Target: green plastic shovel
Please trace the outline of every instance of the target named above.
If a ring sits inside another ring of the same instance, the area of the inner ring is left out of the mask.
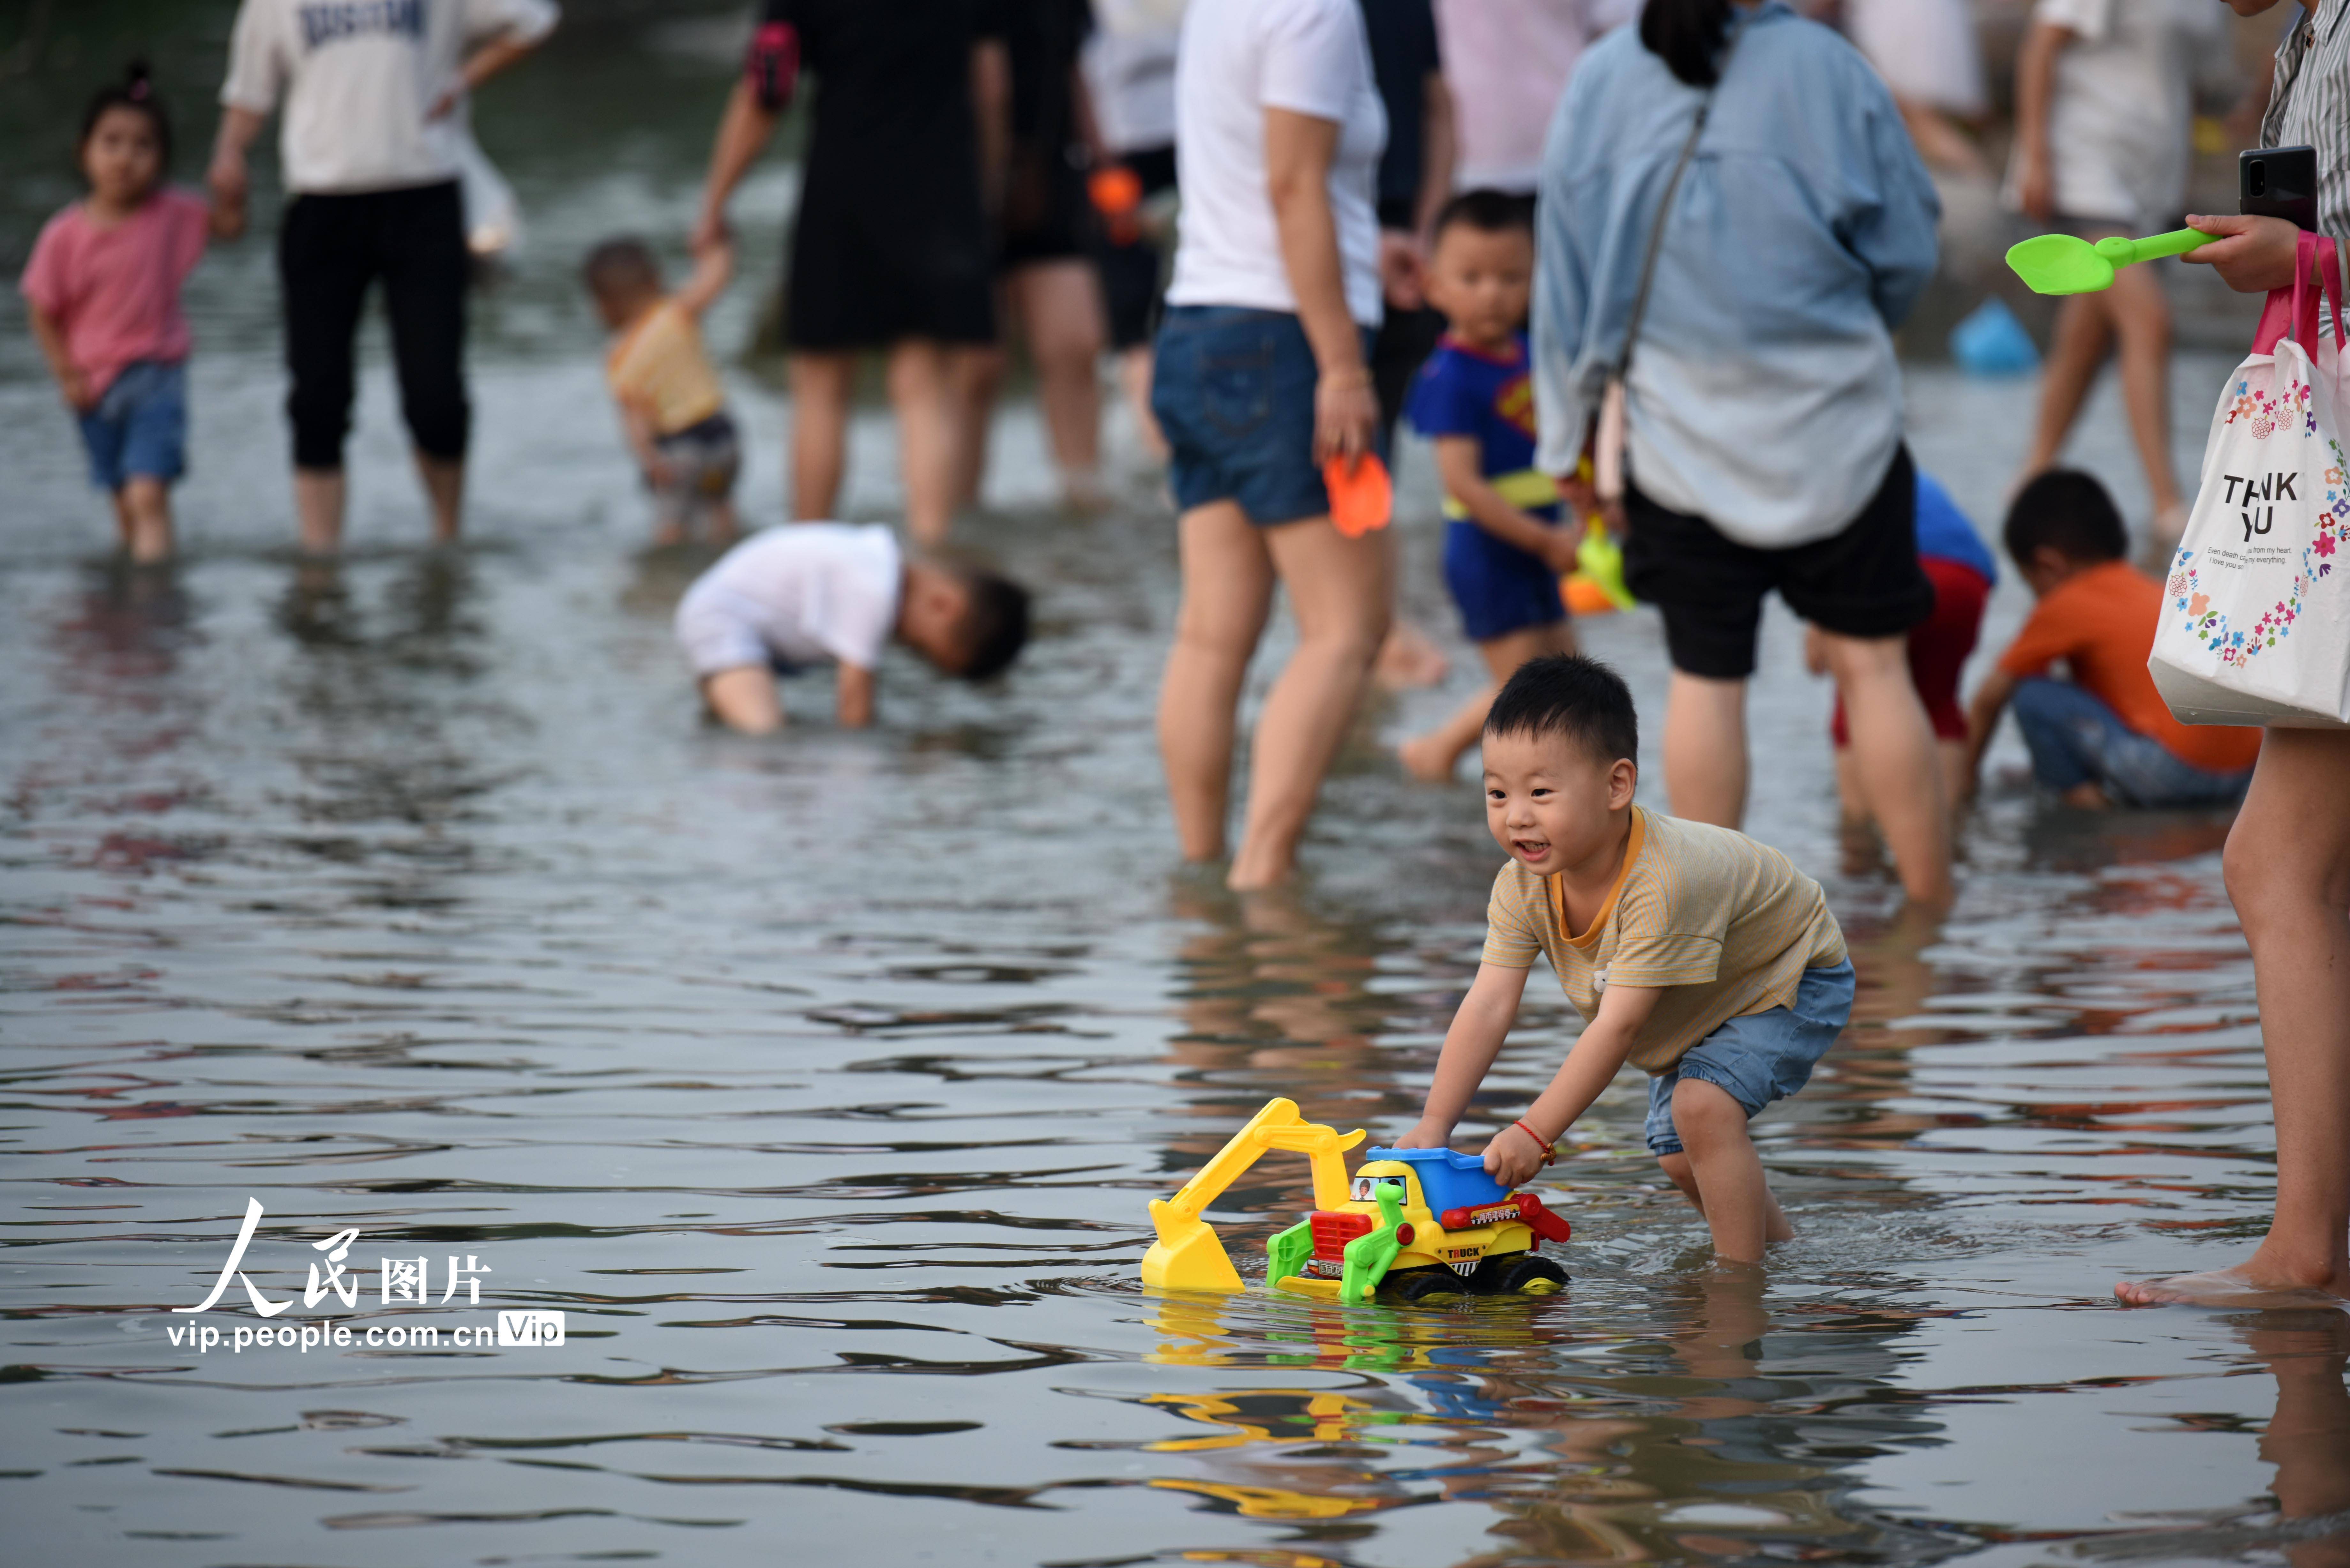
[[[2007,251],[2006,263],[2032,290],[2042,295],[2059,296],[2101,291],[2112,286],[2117,266],[2186,254],[2217,237],[2189,227],[2140,240],[2112,236],[2092,243],[2064,234],[2046,234],[2022,241]]]

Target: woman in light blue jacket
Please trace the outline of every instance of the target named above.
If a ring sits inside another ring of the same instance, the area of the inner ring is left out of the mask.
[[[1774,0],[1647,0],[1638,26],[1613,33],[1585,56],[1549,130],[1541,190],[1534,340],[1544,467],[1572,473],[1610,377],[1626,372],[1627,579],[1635,595],[1661,607],[1674,670],[1663,740],[1669,802],[1676,815],[1737,826],[1748,794],[1744,702],[1762,597],[1774,589],[1820,631],[1849,717],[1855,758],[1908,893],[1936,903],[1950,897],[1950,815],[1930,725],[1906,667],[1906,634],[1935,603],[1914,549],[1914,472],[1902,441],[1901,381],[1891,337],[1935,268],[1938,200],[1887,88],[1849,44]]]

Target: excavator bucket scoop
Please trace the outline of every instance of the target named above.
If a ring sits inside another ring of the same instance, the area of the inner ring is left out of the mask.
[[[1179,1214],[1167,1200],[1153,1200],[1149,1207],[1158,1238],[1146,1253],[1141,1269],[1143,1284],[1155,1288],[1229,1293],[1239,1293],[1245,1288],[1214,1230],[1196,1214]]]
[[[1317,1203],[1329,1208],[1344,1200],[1347,1186],[1341,1153],[1363,1140],[1361,1130],[1342,1136],[1326,1127],[1304,1121],[1294,1101],[1280,1097],[1269,1102],[1170,1199],[1152,1200],[1149,1210],[1157,1238],[1144,1257],[1140,1274],[1147,1288],[1238,1293],[1245,1288],[1217,1235],[1201,1217],[1203,1210],[1267,1150],[1306,1153],[1312,1162]]]

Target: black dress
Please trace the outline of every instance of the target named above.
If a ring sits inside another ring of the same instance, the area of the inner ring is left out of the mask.
[[[1010,165],[1004,196],[1003,264],[1008,269],[1026,263],[1083,257],[1087,252],[1094,215],[1087,188],[1075,94],[1078,57],[1092,24],[1089,0],[997,0],[1010,59],[1012,84]]]
[[[776,27],[788,28],[796,60],[816,77],[816,99],[785,293],[787,346],[816,351],[879,348],[910,337],[981,344],[996,337],[992,286],[993,247],[981,197],[971,80],[973,46],[995,27],[987,0],[765,0],[762,44],[754,46],[754,83],[761,47],[773,53]]]

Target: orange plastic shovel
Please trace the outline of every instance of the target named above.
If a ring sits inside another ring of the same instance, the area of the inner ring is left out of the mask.
[[[1367,452],[1355,459],[1349,472],[1348,461],[1343,454],[1333,455],[1326,462],[1323,472],[1329,499],[1332,522],[1343,537],[1357,538],[1387,526],[1392,518],[1393,493],[1389,472],[1378,456]]]

